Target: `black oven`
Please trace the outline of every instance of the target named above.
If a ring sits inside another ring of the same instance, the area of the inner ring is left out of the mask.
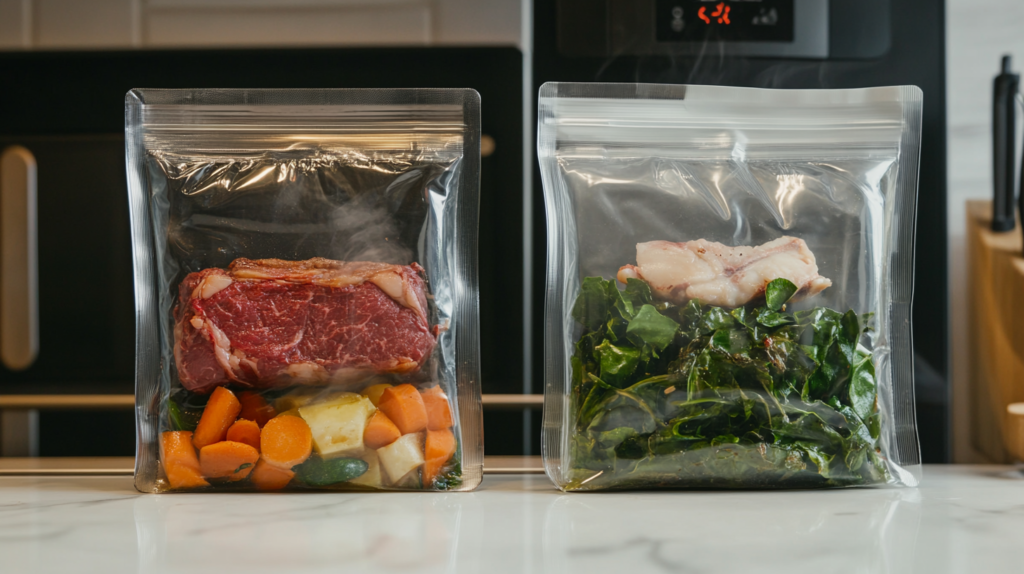
[[[848,88],[890,85],[917,85],[924,91],[924,117],[917,227],[913,330],[918,423],[924,462],[948,461],[948,329],[944,3],[940,0],[535,0],[534,9],[533,81],[536,87],[548,81],[640,82],[706,84],[776,88]],[[532,191],[532,275],[542,281],[533,281],[533,356],[542,357],[543,285],[545,250],[543,205],[538,174]],[[534,392],[542,392],[543,366],[535,359],[530,370]]]
[[[198,87],[251,88],[468,87],[481,93],[485,157],[481,162],[480,289],[483,393],[520,393],[522,388],[522,259],[523,101],[521,52],[514,48],[453,48],[214,50],[97,52],[9,53],[0,55],[0,151],[14,149],[35,163],[35,276],[30,299],[35,302],[36,350],[19,355],[28,359],[0,364],[0,394],[133,393],[135,349],[133,283],[124,154],[124,94],[131,88],[179,88]],[[111,412],[41,412],[39,423],[39,454],[46,456],[134,454],[134,427],[130,410]],[[522,447],[522,416],[515,412],[493,412],[485,419],[489,454],[517,454]],[[87,440],[84,435],[109,437],[104,441]]]

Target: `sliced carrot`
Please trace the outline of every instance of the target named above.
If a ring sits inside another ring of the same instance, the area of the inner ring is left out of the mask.
[[[225,440],[227,431],[239,415],[241,408],[239,401],[231,391],[223,387],[218,387],[213,392],[201,416],[193,437],[193,443],[196,448],[200,449],[211,444]]]
[[[283,489],[292,479],[296,475],[293,471],[276,467],[276,466],[267,463],[262,457],[257,463],[251,475],[251,480],[258,490],[267,491]]]
[[[260,395],[251,391],[242,391],[238,396],[241,406],[240,418],[255,421],[261,429],[270,419],[274,418],[277,414],[273,406],[269,405],[265,399]]]
[[[383,390],[377,407],[395,424],[402,434],[416,433],[427,428],[427,415],[423,399],[415,387],[409,384],[403,384]]]
[[[421,391],[422,398],[425,406],[428,421],[427,428],[430,430],[440,430],[450,428],[453,424],[453,420],[450,405],[447,397],[439,385]]]
[[[192,443],[192,431],[171,431],[162,433],[160,445],[162,466],[172,489],[196,488],[210,485],[203,477],[199,461]]]
[[[205,477],[214,479],[226,478],[232,481],[240,480],[249,475],[260,456],[256,449],[246,444],[229,441],[223,441],[200,448],[199,461],[202,472]]]
[[[269,464],[285,469],[289,469],[303,462],[310,456],[312,448],[312,433],[307,423],[301,417],[289,415],[279,415],[267,423],[261,432],[261,449],[264,460]]]
[[[253,447],[258,451],[260,450],[260,428],[255,421],[240,418],[231,425],[226,435],[226,440],[246,444]]]
[[[373,449],[377,449],[391,444],[400,438],[402,434],[394,423],[381,411],[377,410],[373,414],[365,427],[363,440],[366,447]]]
[[[425,461],[422,475],[424,488],[431,486],[445,464],[456,451],[456,442],[452,431],[448,429],[442,430],[428,430],[426,434],[424,454]]]

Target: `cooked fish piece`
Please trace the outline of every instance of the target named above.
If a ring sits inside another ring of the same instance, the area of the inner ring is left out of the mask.
[[[746,246],[731,247],[702,239],[680,243],[655,241],[637,244],[637,265],[626,265],[620,268],[617,276],[619,281],[625,283],[630,277],[648,282],[656,299],[682,304],[691,299],[699,299],[702,303],[725,307],[738,307],[763,296],[768,282],[778,278],[785,278],[796,284],[799,290],[792,300],[797,300],[815,295],[831,285],[831,280],[819,275],[815,257],[802,239],[785,236],[756,247]]]

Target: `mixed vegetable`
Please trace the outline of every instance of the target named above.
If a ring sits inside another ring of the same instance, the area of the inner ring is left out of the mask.
[[[888,481],[888,470],[877,448],[881,426],[872,353],[861,344],[872,317],[821,307],[789,312],[785,305],[798,288],[785,278],[768,283],[763,299],[734,309],[703,305],[695,299],[681,306],[654,301],[647,282],[629,278],[623,291],[612,281],[590,276],[584,280],[572,315],[584,327],[572,358],[569,490],[664,487],[802,487],[868,484]]]
[[[439,385],[420,389],[410,384],[378,383],[368,386],[358,393],[303,387],[290,391],[243,391],[237,394],[225,387],[218,387],[207,397],[181,389],[167,404],[172,430],[161,433],[161,461],[170,489],[247,487],[265,491],[292,488],[399,488],[447,490],[459,486],[461,474],[450,401]]]

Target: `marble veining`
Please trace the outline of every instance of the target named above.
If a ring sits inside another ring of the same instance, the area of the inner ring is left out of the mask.
[[[587,493],[561,494],[541,475],[486,476],[481,489],[471,493],[162,494],[137,494],[129,477],[0,477],[0,572],[291,573],[319,572],[506,573],[631,573],[778,572],[793,573],[1024,572],[1024,474],[1010,467],[948,467],[926,466],[921,488],[767,492],[757,491]]]

